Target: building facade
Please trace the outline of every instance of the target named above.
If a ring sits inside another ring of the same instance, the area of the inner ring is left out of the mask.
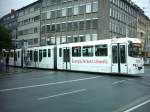
[[[73,42],[88,41],[102,39],[117,37],[127,37],[125,36],[136,38],[137,36],[137,6],[132,2],[129,0],[42,0],[41,4],[41,44],[46,45],[44,44],[65,43]]]
[[[50,44],[55,44],[75,42],[80,42],[84,41],[97,40],[98,36],[98,29],[97,31],[98,23],[98,0],[42,0],[41,13],[41,45]]]
[[[4,16],[0,19],[0,25],[6,28],[11,32],[13,45],[15,47],[16,46],[17,32],[17,12],[16,11],[12,9],[10,13]]]
[[[21,47],[23,42],[27,42],[28,43],[28,47],[39,46],[40,40],[40,1],[37,1],[33,3],[26,6],[22,8],[17,10],[18,17],[17,19],[18,27],[18,31],[17,35],[18,37],[17,39],[18,43],[18,47]]]
[[[149,19],[149,23],[148,32],[148,45],[147,43],[148,47],[148,52],[147,57],[150,57],[150,21]]]

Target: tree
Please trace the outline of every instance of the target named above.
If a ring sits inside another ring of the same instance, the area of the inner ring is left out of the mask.
[[[2,49],[10,49],[12,46],[11,36],[11,32],[7,29],[1,26],[0,27],[0,53]]]

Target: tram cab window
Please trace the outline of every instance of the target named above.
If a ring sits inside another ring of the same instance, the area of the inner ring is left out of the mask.
[[[51,57],[51,49],[48,49],[48,57]]]
[[[43,57],[47,57],[47,50],[45,48],[43,51]]]
[[[75,46],[77,47],[72,47],[72,57],[80,57],[81,55],[81,47],[79,46]]]
[[[93,46],[84,46],[82,51],[83,55],[83,56],[87,56],[88,57],[93,56]]]
[[[108,47],[105,43],[104,45],[96,45],[95,48],[95,56],[107,56],[108,54]]]
[[[33,60],[32,53],[32,49],[30,52],[30,60],[32,61]]]
[[[42,59],[42,50],[39,50],[39,61],[43,60]]]
[[[141,57],[142,55],[142,49],[141,44],[135,43],[130,43],[128,46],[128,52],[129,56],[134,57]]]
[[[38,60],[38,51],[34,51],[34,62],[37,62]]]
[[[62,48],[59,48],[59,57],[62,57]]]

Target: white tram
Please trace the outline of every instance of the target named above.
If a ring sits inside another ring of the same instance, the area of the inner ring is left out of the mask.
[[[59,70],[80,71],[91,72],[112,73],[133,74],[144,73],[143,59],[141,56],[141,43],[139,39],[131,38],[120,38],[116,39],[108,39],[93,41],[85,42],[73,43],[56,45],[37,47],[28,48],[25,52],[20,49],[16,49],[15,52],[15,56],[14,60],[15,66],[29,67],[33,68],[37,68],[52,69]]]

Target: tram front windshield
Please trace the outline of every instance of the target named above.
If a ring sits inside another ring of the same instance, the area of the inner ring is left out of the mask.
[[[128,49],[129,56],[134,57],[141,57],[142,53],[142,51],[141,44],[133,43],[131,44],[129,44]]]

